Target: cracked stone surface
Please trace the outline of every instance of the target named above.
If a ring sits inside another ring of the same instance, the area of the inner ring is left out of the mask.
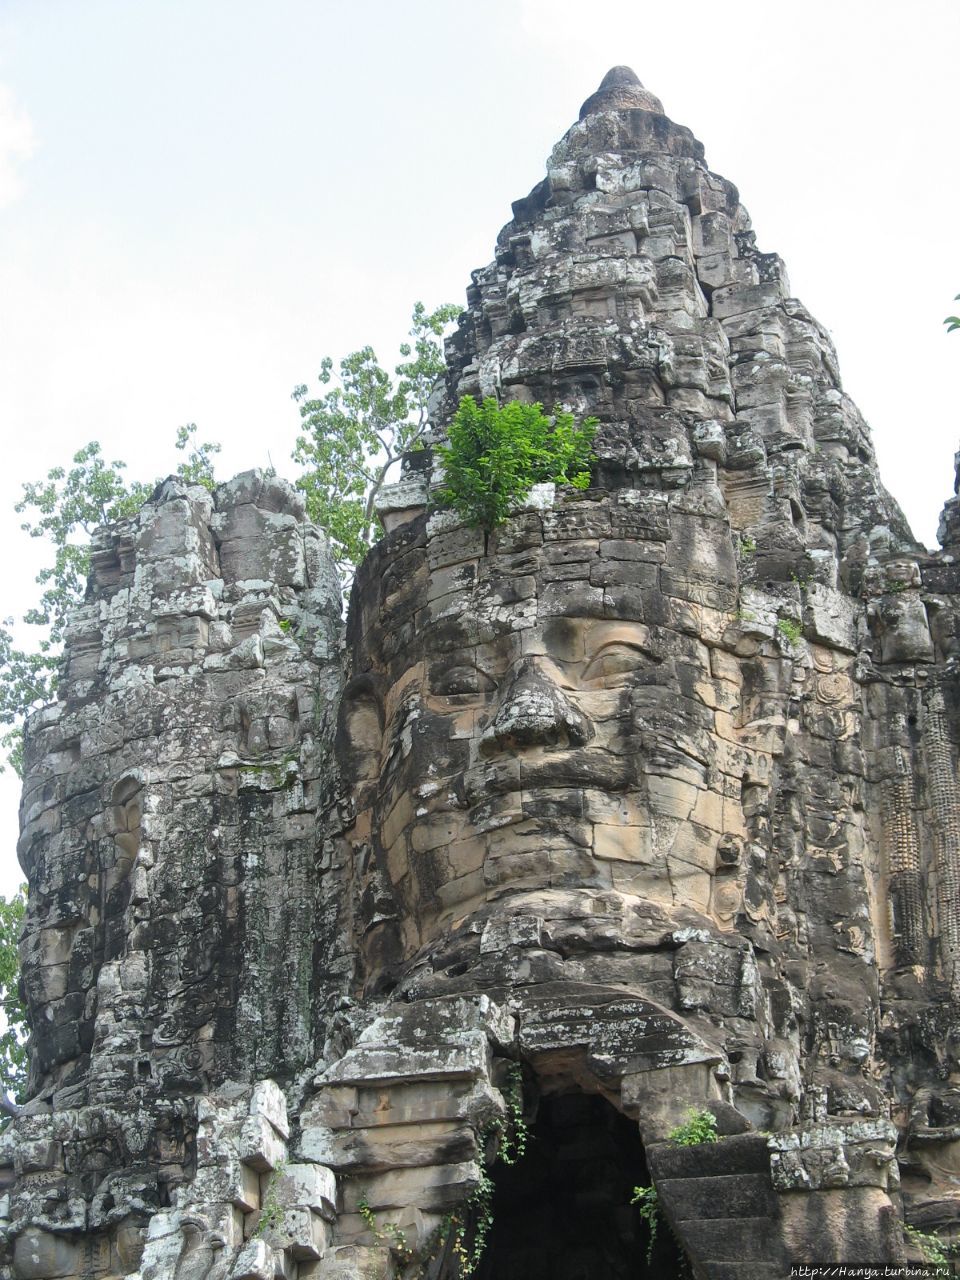
[[[71,626],[58,700],[28,724],[20,855],[31,886],[22,961],[32,1022],[30,1102],[0,1136],[2,1259],[12,1277],[382,1280],[400,1275],[458,1276],[448,1214],[465,1221],[521,1083],[529,1120],[574,1125],[574,1097],[598,1099],[634,1124],[675,1236],[698,1278],[786,1276],[792,1263],[902,1262],[901,1218],[951,1237],[960,1207],[960,679],[960,497],[945,503],[937,553],[920,547],[879,477],[867,424],[843,390],[829,334],[791,294],[781,258],[761,251],[735,186],[707,169],[701,145],[625,67],[612,69],[497,238],[495,261],[473,273],[432,423],[439,440],[462,394],[524,400],[600,418],[592,486],[582,493],[543,485],[491,535],[431,506],[431,450],[411,454],[380,507],[386,533],[358,571],[343,631],[336,574],[292,487],[254,471],[208,493],[167,480],[139,515],[97,534],[88,599]],[[611,1204],[624,1247],[616,1256],[570,1234],[589,1193],[573,1191],[566,1222],[541,1229],[534,1203],[524,1241],[496,1227],[481,1277],[647,1275],[627,1204]],[[713,1110],[722,1139],[711,1148],[677,1148],[665,1140],[691,1106]],[[556,1144],[587,1156],[619,1129],[612,1124]]]

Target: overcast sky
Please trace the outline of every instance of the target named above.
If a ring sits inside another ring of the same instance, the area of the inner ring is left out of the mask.
[[[0,0],[0,366],[2,613],[19,615],[32,602],[36,552],[11,511],[23,481],[36,479],[92,438],[144,479],[172,470],[175,429],[190,420],[223,445],[222,474],[271,462],[286,475],[298,420],[289,391],[314,378],[324,354],[341,355],[369,341],[392,366],[413,302],[462,301],[470,270],[487,262],[512,202],[541,180],[547,155],[610,65],[626,63],[705,144],[710,167],[737,183],[764,250],[784,256],[794,292],[834,334],[847,387],[871,423],[885,479],[922,540],[933,545],[939,508],[952,488],[952,457],[960,436],[957,385],[960,333],[948,338],[941,323],[960,287],[960,183],[956,138],[960,7],[955,0],[805,0],[801,3],[614,0],[494,0],[470,8],[443,0],[337,3],[299,0]],[[8,773],[0,782],[0,893],[19,879],[13,853],[17,788]]]

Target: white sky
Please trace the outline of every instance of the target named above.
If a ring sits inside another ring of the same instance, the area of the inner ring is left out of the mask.
[[[957,389],[960,335],[946,336],[941,322],[960,287],[957,65],[960,52],[960,6],[953,0],[686,1],[683,5],[645,0],[488,0],[471,8],[445,0],[269,0],[0,0],[0,368],[2,615],[19,614],[32,602],[36,555],[12,511],[23,480],[34,480],[92,438],[144,478],[172,470],[174,429],[189,420],[224,446],[222,475],[271,461],[285,474],[299,418],[288,394],[296,383],[314,380],[322,355],[338,356],[370,341],[391,367],[413,302],[462,301],[470,270],[487,262],[511,204],[543,177],[545,158],[611,64],[626,63],[705,144],[709,164],[738,185],[764,249],[785,257],[794,291],[835,335],[846,386],[871,423],[885,478],[922,540],[933,544],[939,508],[952,489],[952,457],[960,435]],[[0,893],[15,886],[16,785],[9,772],[0,779]]]

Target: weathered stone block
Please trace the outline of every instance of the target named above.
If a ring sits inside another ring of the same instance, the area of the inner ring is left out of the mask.
[[[76,1241],[45,1231],[30,1228],[17,1236],[13,1248],[13,1275],[16,1280],[53,1280],[60,1277],[71,1277],[76,1275],[79,1261],[79,1249]]]
[[[810,583],[805,591],[803,614],[804,631],[808,638],[847,652],[854,652],[857,644],[856,625],[856,612],[854,604],[844,593],[818,583]]]
[[[336,1179],[331,1169],[317,1163],[287,1163],[274,1179],[271,1189],[276,1202],[286,1207],[306,1207],[332,1222],[336,1215],[337,1190]]]
[[[323,1162],[339,1172],[355,1176],[361,1171],[377,1172],[397,1168],[411,1168],[472,1160],[476,1155],[476,1136],[472,1127],[450,1121],[442,1122],[421,1122],[415,1125],[376,1126],[347,1130],[336,1130],[313,1127],[304,1130],[301,1145],[304,1154]]]
[[[373,1210],[378,1211],[414,1206],[425,1213],[442,1213],[465,1200],[475,1188],[479,1175],[478,1164],[470,1162],[410,1169],[401,1169],[365,1177],[362,1188],[352,1181],[345,1183],[343,1191],[343,1207],[345,1212],[356,1212],[361,1199]]]
[[[275,1250],[263,1239],[258,1238],[249,1240],[243,1245],[229,1274],[231,1280],[274,1280],[276,1272]]]
[[[250,1116],[244,1121],[239,1138],[238,1153],[241,1161],[261,1173],[271,1171],[285,1160],[287,1150],[285,1142],[263,1114]]]
[[[331,1229],[325,1220],[308,1208],[302,1207],[283,1208],[279,1221],[266,1227],[264,1231],[264,1238],[276,1251],[288,1251],[294,1260],[308,1260],[322,1258],[330,1241]]]
[[[331,1249],[321,1262],[301,1263],[300,1274],[301,1280],[369,1280],[389,1280],[393,1273],[393,1266],[389,1248],[382,1246],[343,1245]]]
[[[273,1080],[261,1080],[254,1086],[249,1106],[250,1116],[262,1116],[267,1119],[283,1140],[289,1137],[286,1101],[282,1091]]]
[[[260,1179],[256,1168],[249,1162],[245,1163],[234,1157],[215,1165],[208,1165],[199,1169],[193,1181],[193,1193],[199,1199],[228,1202],[244,1213],[260,1208]]]
[[[15,1151],[15,1171],[20,1175],[63,1168],[63,1148],[62,1143],[51,1138],[40,1139],[19,1143]]]

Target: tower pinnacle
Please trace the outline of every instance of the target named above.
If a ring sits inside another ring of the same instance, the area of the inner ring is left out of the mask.
[[[638,109],[664,114],[663,105],[657,97],[645,89],[634,71],[629,67],[620,65],[610,69],[603,78],[597,91],[584,102],[580,110],[579,119],[583,120],[587,115],[600,111],[613,110]]]

